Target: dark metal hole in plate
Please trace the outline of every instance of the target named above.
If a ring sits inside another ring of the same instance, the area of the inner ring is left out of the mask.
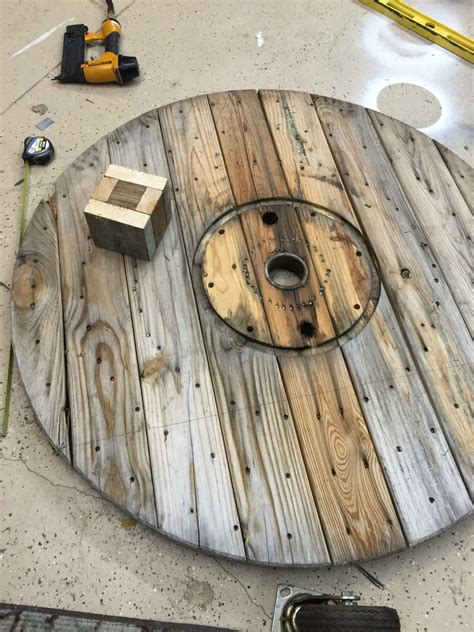
[[[270,225],[272,225],[278,222],[278,215],[275,213],[270,211],[266,211],[262,216],[262,220],[265,224]]]
[[[283,290],[293,290],[304,285],[308,278],[308,268],[306,262],[300,257],[292,253],[285,252],[281,252],[275,254],[268,258],[265,264],[265,273],[268,280],[273,286]]]

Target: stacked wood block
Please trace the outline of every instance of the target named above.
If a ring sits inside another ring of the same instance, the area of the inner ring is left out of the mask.
[[[84,211],[91,235],[96,246],[146,260],[151,260],[166,229],[169,218],[165,204],[167,182],[166,178],[137,171],[115,165],[110,165],[95,190]]]

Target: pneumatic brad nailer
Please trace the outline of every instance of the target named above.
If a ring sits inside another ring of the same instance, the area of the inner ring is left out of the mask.
[[[64,35],[63,52],[61,74],[55,78],[62,83],[107,83],[114,82],[122,85],[139,76],[139,67],[136,57],[119,55],[119,44],[121,32],[121,25],[116,19],[109,17],[102,23],[100,32],[89,32],[88,27],[82,24],[68,26]],[[97,41],[104,41],[105,50],[98,59],[85,61],[85,49],[87,45]],[[113,6],[112,2],[107,0],[108,7]]]

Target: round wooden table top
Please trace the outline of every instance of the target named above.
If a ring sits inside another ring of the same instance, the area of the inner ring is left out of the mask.
[[[12,296],[14,346],[21,375],[36,415],[53,444],[97,489],[142,522],[178,540],[226,556],[275,565],[322,565],[346,563],[387,555],[439,533],[472,511],[472,402],[470,390],[474,320],[471,286],[472,169],[448,150],[405,124],[356,105],[303,93],[267,90],[220,93],[188,99],[142,115],[93,145],[59,177],[54,197],[39,204],[29,225],[15,268]],[[151,263],[94,247],[82,211],[109,163],[168,177],[170,223]]]

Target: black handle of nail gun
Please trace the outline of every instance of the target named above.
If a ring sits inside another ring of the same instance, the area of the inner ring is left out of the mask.
[[[114,53],[118,55],[119,51],[120,33],[115,31],[108,35],[105,39],[105,51]]]

